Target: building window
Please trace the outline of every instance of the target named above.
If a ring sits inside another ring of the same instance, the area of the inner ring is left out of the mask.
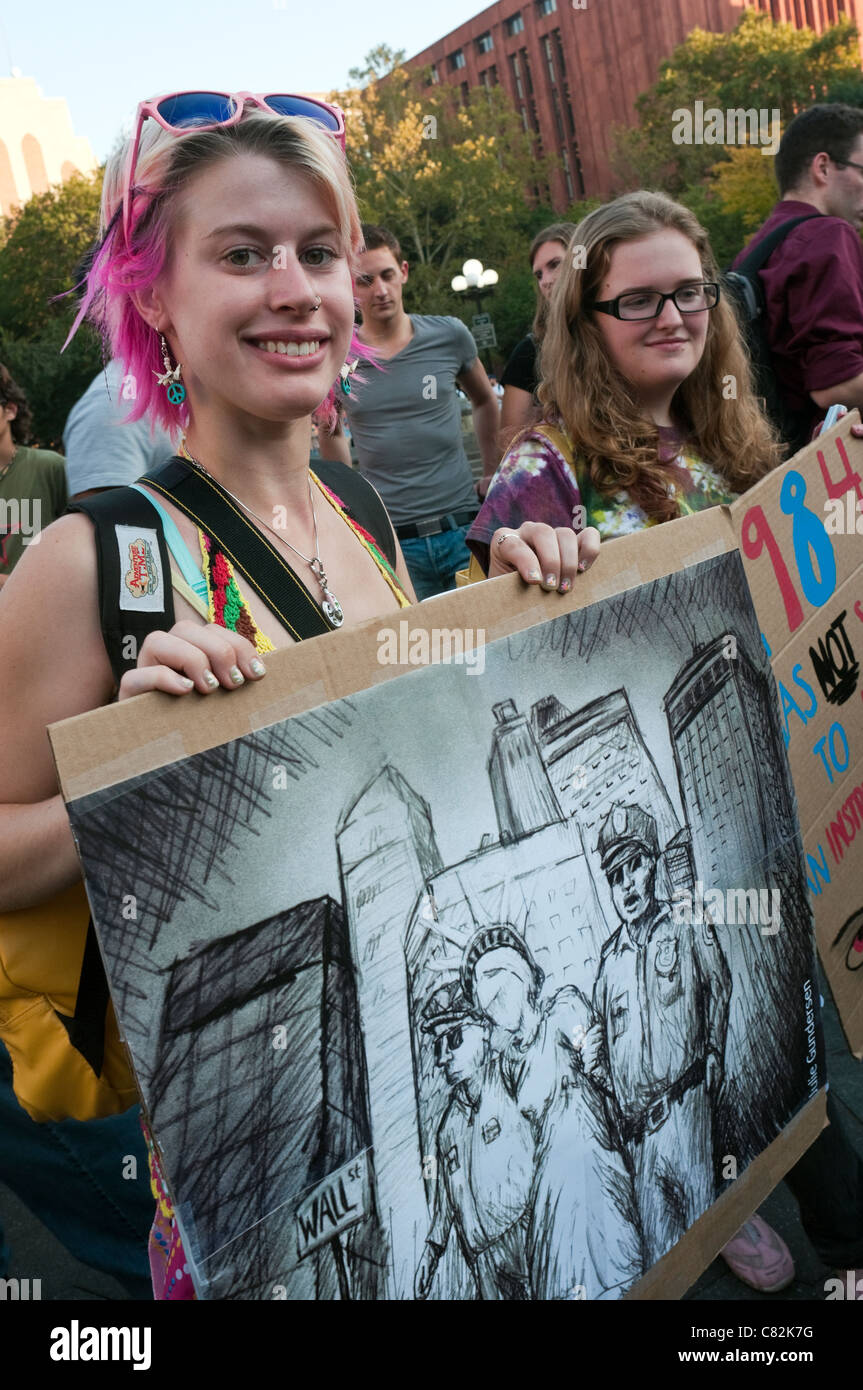
[[[556,11],[557,7],[556,0],[537,0],[537,9],[540,16],[546,16]]]
[[[519,59],[518,55],[512,54],[509,58],[510,65],[514,81],[516,93],[519,102],[523,102],[524,96]]]
[[[520,12],[506,20],[506,30],[507,36],[512,37],[524,31],[524,21]]]
[[[566,79],[566,66],[560,30],[556,28],[552,33],[556,51],[557,63],[557,68],[561,78]]]
[[[567,193],[568,201],[573,202],[575,197],[568,152],[564,149],[562,153],[563,165]]]
[[[449,60],[451,70],[456,71],[464,67],[466,61],[463,51],[460,49],[450,55]]]
[[[564,91],[564,96],[569,132],[572,137],[575,133],[575,126],[573,113],[570,98],[569,91],[567,87]]]
[[[439,84],[440,80],[440,77],[437,65],[433,64],[430,70],[430,84]]]
[[[482,83],[487,89],[498,85],[497,69],[496,65],[484,70],[480,75],[480,79]]]
[[[527,93],[533,95],[533,85],[527,48],[520,50],[523,62]]]
[[[551,41],[549,37],[545,36],[542,42],[547,64],[550,84],[556,86],[556,76],[553,58]]]
[[[461,96],[462,104],[466,107],[469,103],[469,85],[466,81],[461,83]]]
[[[480,54],[489,53],[493,48],[493,38],[490,32],[487,31],[476,40],[477,49]]]

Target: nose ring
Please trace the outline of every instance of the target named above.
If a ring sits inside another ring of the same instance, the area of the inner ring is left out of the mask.
[[[321,296],[316,296],[316,300],[312,307],[310,312],[315,312],[321,307],[322,301]]]

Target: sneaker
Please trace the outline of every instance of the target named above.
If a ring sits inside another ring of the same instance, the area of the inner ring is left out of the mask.
[[[748,1220],[720,1253],[733,1273],[745,1284],[762,1293],[777,1293],[793,1282],[795,1275],[793,1259],[785,1242],[760,1216],[756,1215]]]

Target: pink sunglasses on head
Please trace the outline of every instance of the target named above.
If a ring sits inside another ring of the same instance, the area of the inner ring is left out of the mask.
[[[302,117],[316,121],[337,140],[344,153],[346,145],[344,112],[337,106],[297,94],[255,94],[248,92],[231,93],[208,91],[175,92],[155,100],[142,101],[138,106],[135,135],[130,151],[122,198],[124,238],[128,244],[131,221],[133,177],[136,166],[143,121],[149,117],[155,119],[164,129],[179,133],[193,129],[200,132],[236,124],[241,118],[247,102],[282,115]]]

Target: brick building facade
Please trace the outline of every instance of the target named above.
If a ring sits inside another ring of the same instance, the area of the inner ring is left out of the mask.
[[[745,7],[768,12],[774,19],[821,31],[845,14],[863,30],[863,0],[499,0],[406,62],[409,69],[431,65],[433,80],[460,86],[463,96],[475,85],[503,86],[521,113],[526,130],[535,134],[537,153],[559,155],[564,168],[553,176],[552,199],[558,210],[588,195],[606,196],[611,190],[611,130],[615,124],[634,120],[634,98],[656,80],[659,66],[696,26],[719,33],[734,29]]]

